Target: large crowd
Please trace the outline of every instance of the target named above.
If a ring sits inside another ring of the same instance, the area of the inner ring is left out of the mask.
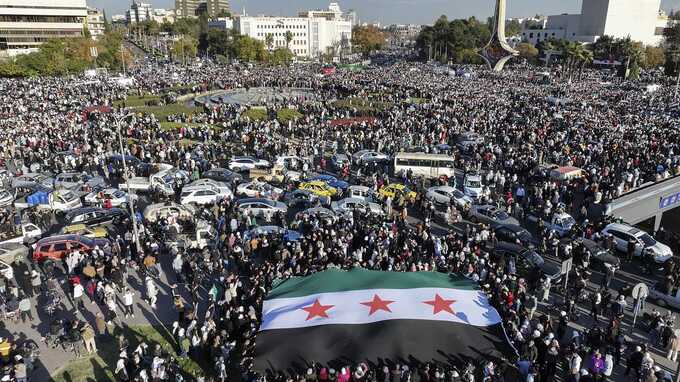
[[[663,86],[653,94],[635,82],[624,82],[605,72],[587,71],[582,80],[566,85],[556,69],[548,84],[529,67],[516,67],[499,74],[472,67],[463,69],[471,75],[458,76],[429,64],[401,62],[323,76],[318,66],[267,67],[223,66],[204,61],[200,67],[142,62],[128,73],[136,82],[130,89],[104,78],[0,79],[0,162],[7,171],[3,183],[9,188],[14,174],[73,171],[103,177],[110,186],[126,182],[123,168],[106,159],[119,152],[116,119],[135,108],[123,109],[128,99],[138,94],[159,95],[171,88],[184,87],[193,93],[223,89],[307,87],[315,99],[285,98],[263,105],[269,110],[296,108],[303,117],[286,125],[273,120],[255,121],[246,116],[250,105],[210,104],[193,113],[169,116],[181,127],[168,131],[154,115],[140,113],[122,123],[126,154],[148,163],[166,163],[186,171],[193,181],[212,168],[224,167],[234,155],[249,155],[275,162],[279,155],[294,155],[309,160],[308,173],[333,173],[355,185],[366,185],[376,193],[391,182],[402,182],[418,193],[413,202],[399,196],[387,201],[385,216],[356,211],[329,219],[318,216],[275,216],[265,223],[239,210],[233,197],[199,208],[191,218],[166,217],[151,223],[137,214],[138,242],[130,218],[120,223],[108,247],[82,252],[75,249],[50,266],[28,262],[28,284],[0,277],[3,310],[21,312],[18,319],[32,321],[31,307],[46,290],[58,289],[57,280],[67,280],[65,297],[78,313],[90,299],[102,311],[95,316],[50,314],[44,335],[46,346],[72,350],[77,356],[97,352],[102,341],[113,341],[118,351],[116,365],[108,365],[119,381],[210,380],[255,380],[265,377],[251,369],[263,299],[275,280],[306,275],[329,268],[456,273],[477,281],[501,315],[508,338],[518,353],[503,359],[475,359],[464,365],[309,365],[306,370],[273,371],[267,379],[294,381],[551,381],[558,376],[576,382],[605,382],[619,365],[634,381],[668,381],[671,375],[654,363],[654,350],[675,361],[680,345],[671,314],[655,311],[646,317],[650,341],[627,342],[623,327],[634,304],[628,286],[615,290],[609,286],[616,269],[605,270],[602,285],[583,301],[579,292],[589,282],[588,258],[574,240],[581,237],[607,243],[599,232],[607,220],[596,207],[648,182],[658,182],[680,174],[680,132],[672,102],[672,86],[651,74]],[[560,242],[550,230],[539,227],[535,233],[538,253],[577,260],[569,286],[556,298],[550,278],[536,270],[520,272],[514,258],[495,255],[498,239],[490,225],[452,224],[436,220],[438,207],[424,197],[427,188],[445,181],[393,173],[389,162],[337,170],[328,163],[331,154],[369,149],[392,156],[402,151],[438,152],[445,144],[462,171],[483,173],[485,200],[525,223],[529,214],[547,216],[562,210],[572,215],[580,227]],[[159,310],[159,289],[169,287],[175,316],[169,318],[173,350],[145,343],[132,343],[120,330],[127,318],[134,318],[140,295],[151,310]],[[8,337],[0,338],[0,364],[17,381],[26,381],[43,345]],[[200,251],[168,244],[168,227],[194,223],[200,217],[216,229],[216,244]],[[10,204],[0,215],[3,228],[14,229],[23,222],[36,223],[46,232],[60,223],[57,214],[32,209],[18,210]],[[300,240],[288,241],[283,236],[245,235],[250,228],[264,224],[293,227],[302,234]],[[557,181],[536,171],[544,164],[579,167],[584,173],[571,181]],[[673,259],[661,270],[649,269],[671,291],[680,281]],[[583,333],[568,325],[578,317],[576,306],[586,307],[595,323]],[[190,376],[179,371],[185,357],[206,365],[203,375]],[[337,103],[343,99],[362,99],[373,108],[367,111]],[[352,124],[331,123],[368,114],[376,119]],[[471,133],[477,138],[474,144],[455,145]],[[139,176],[139,167],[130,166],[128,177]],[[168,200],[162,194],[151,192],[152,201]]]

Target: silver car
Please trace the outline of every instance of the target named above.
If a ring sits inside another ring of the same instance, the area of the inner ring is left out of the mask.
[[[363,213],[367,213],[377,215],[384,215],[385,213],[381,206],[378,204],[355,198],[346,198],[336,202],[331,203],[331,208],[335,213],[342,214],[351,214],[355,209]]]
[[[273,218],[278,213],[287,214],[287,207],[284,203],[262,198],[250,198],[246,199],[241,199],[236,202],[236,208],[245,213],[249,213],[255,217],[266,217]]]
[[[519,222],[504,211],[492,205],[476,205],[471,207],[469,214],[469,220],[474,223],[482,223],[492,225],[499,224],[506,225],[510,224],[519,225]]]
[[[452,200],[457,207],[463,209],[471,208],[473,200],[461,191],[451,186],[436,186],[428,189],[426,193],[426,198],[431,201],[436,203],[448,205]]]

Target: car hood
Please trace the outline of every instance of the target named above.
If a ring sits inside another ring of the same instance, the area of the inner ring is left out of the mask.
[[[547,262],[543,262],[543,263],[539,265],[539,267],[543,273],[550,277],[551,278],[555,278],[561,275],[561,268],[559,265]]]

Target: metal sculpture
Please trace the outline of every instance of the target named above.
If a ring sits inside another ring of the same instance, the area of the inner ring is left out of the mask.
[[[506,0],[496,0],[496,8],[493,20],[493,26],[491,38],[488,44],[477,53],[485,60],[491,70],[496,71],[501,71],[508,60],[513,57],[518,56],[519,52],[511,47],[506,40],[505,31]]]

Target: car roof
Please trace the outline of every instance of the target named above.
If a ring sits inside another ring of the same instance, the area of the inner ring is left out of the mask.
[[[274,204],[276,203],[272,200],[264,198],[243,198],[245,199],[241,199],[237,200],[237,204],[243,204],[250,203],[261,202],[269,204]]]
[[[505,251],[507,251],[514,252],[518,254],[522,253],[527,250],[523,246],[513,243],[503,241],[501,241],[496,244],[496,249],[501,249]]]
[[[339,202],[343,203],[350,202],[364,203],[365,202],[363,199],[348,197],[350,198],[345,198],[339,201]]]
[[[616,223],[611,223],[605,227],[605,230],[615,230],[624,232],[636,236],[640,236],[645,233],[645,232],[635,227],[630,226],[626,224]]]
[[[81,214],[90,212],[98,210],[100,210],[100,208],[96,207],[80,207],[72,210],[67,213],[66,216],[75,216]]]
[[[493,226],[494,229],[505,228],[511,231],[516,232],[524,231],[527,230],[523,227],[519,225],[515,224],[497,224],[494,228]]]
[[[73,240],[79,240],[81,237],[81,235],[73,234],[66,234],[62,235],[56,235],[41,239],[36,243],[39,244],[43,244],[60,241]]]

